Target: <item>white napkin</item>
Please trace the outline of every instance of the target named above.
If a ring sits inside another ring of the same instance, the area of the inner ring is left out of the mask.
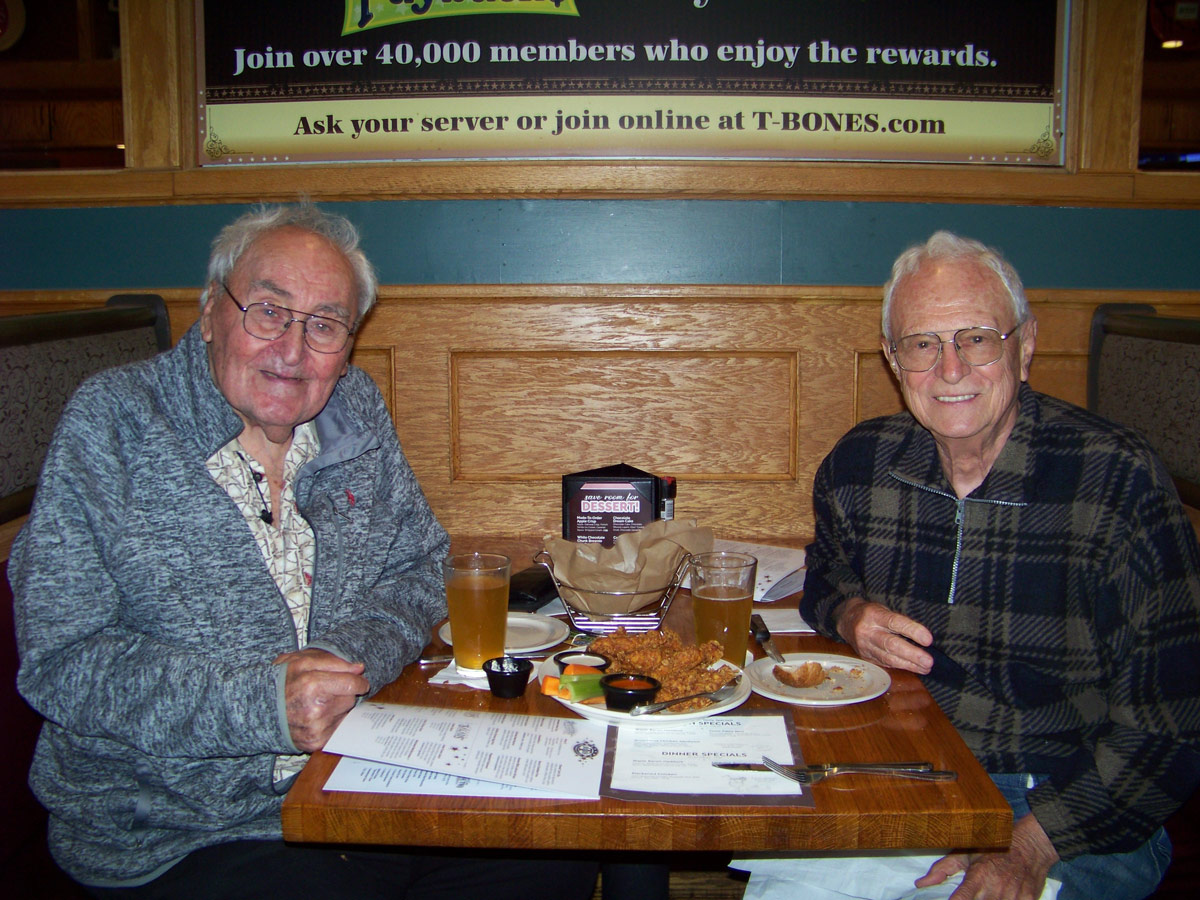
[[[804,858],[733,859],[729,864],[730,868],[751,872],[751,876],[744,893],[744,900],[792,900],[801,896],[809,900],[946,900],[962,881],[962,873],[952,876],[943,884],[920,889],[914,887],[913,882],[927,872],[940,855],[910,854],[905,851],[884,851],[870,856],[856,856],[851,853],[833,853]],[[1048,878],[1039,900],[1055,900],[1062,883],[1058,880]]]
[[[455,663],[451,663],[429,679],[429,684],[448,685],[454,685],[461,684],[478,690],[490,690],[486,675],[481,672],[479,676],[464,676],[458,672]],[[535,678],[538,666],[536,662],[530,673],[530,679]]]
[[[489,686],[486,676],[481,670],[479,676],[464,676],[457,671],[456,663],[452,662],[428,680],[430,684],[440,684],[453,685],[460,684],[477,689],[488,690]]]
[[[773,634],[794,633],[815,633],[813,628],[803,621],[797,608],[788,608],[780,607],[767,609],[755,608],[754,612],[762,616],[763,620],[767,627]]]

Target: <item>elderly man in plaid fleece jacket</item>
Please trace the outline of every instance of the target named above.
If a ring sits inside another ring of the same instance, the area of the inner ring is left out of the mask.
[[[941,231],[898,258],[885,291],[882,344],[910,411],[862,423],[845,436],[823,462],[815,481],[816,538],[809,550],[802,614],[820,633],[845,640],[867,660],[917,673],[1014,806],[1014,834],[1009,852],[932,857],[910,871],[899,893],[886,884],[891,861],[838,859],[828,868],[837,897],[949,896],[956,900],[1057,896],[1062,900],[1145,897],[1156,887],[1171,857],[1162,824],[1200,782],[1200,550],[1167,472],[1141,436],[1064,402],[1037,393],[1026,385],[1037,329],[1016,273],[995,251]],[[769,888],[780,871],[755,866],[746,897],[819,896],[822,862],[796,861],[780,885],[804,881],[800,894]]]

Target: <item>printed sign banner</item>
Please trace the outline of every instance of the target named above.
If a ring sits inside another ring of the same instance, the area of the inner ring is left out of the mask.
[[[197,0],[200,160],[205,165],[294,163],[338,160],[559,159],[702,159],[921,161],[1048,166],[1063,165],[1068,0],[904,0],[339,0]]]

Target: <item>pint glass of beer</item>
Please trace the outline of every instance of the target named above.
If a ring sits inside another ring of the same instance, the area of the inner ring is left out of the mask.
[[[448,556],[442,565],[449,613],[450,640],[458,674],[484,678],[483,664],[486,660],[504,655],[510,570],[510,559],[504,555],[474,553]]]
[[[745,665],[753,597],[756,580],[757,559],[752,555],[723,551],[695,555],[691,565],[691,591],[696,639],[699,644],[713,639],[723,645],[723,658],[740,667]]]

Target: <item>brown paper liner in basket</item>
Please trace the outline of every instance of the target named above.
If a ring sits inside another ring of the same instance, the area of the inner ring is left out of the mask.
[[[550,572],[574,626],[584,631],[609,631],[624,626],[629,632],[658,628],[687,570],[691,555],[712,550],[712,530],[697,527],[695,520],[659,520],[638,531],[619,536],[611,549],[595,544],[579,544],[559,538],[547,538],[538,559]]]

